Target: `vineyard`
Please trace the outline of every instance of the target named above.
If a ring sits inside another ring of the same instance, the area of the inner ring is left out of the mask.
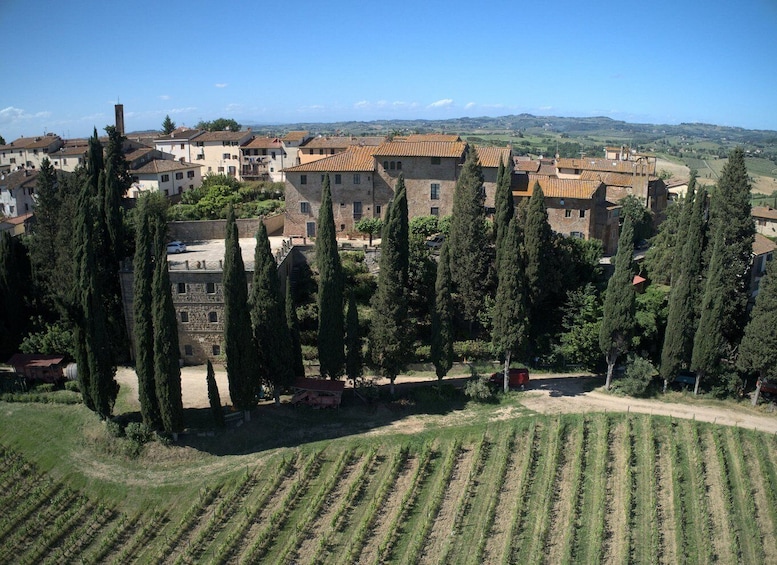
[[[389,441],[344,439],[279,450],[193,489],[192,504],[181,507],[173,496],[166,503],[130,509],[119,504],[109,506],[36,469],[35,465],[10,448],[0,451],[0,562],[29,563],[414,563],[776,563],[777,551],[777,440],[772,436],[740,429],[647,416],[598,414],[555,417],[528,417],[451,431],[394,437]]]

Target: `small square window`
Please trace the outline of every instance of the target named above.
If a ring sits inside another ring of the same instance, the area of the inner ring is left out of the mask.
[[[206,293],[209,294],[215,294],[215,283],[206,283]]]
[[[212,311],[208,313],[208,321],[211,323],[217,323],[218,321],[218,317],[217,312],[213,311]]]
[[[191,170],[187,172],[187,177],[190,178],[194,178],[195,174],[193,170],[192,172]]]
[[[187,311],[181,311],[180,314],[180,320],[182,323],[186,323],[189,322],[189,318],[188,313]]]
[[[180,282],[178,283],[177,284],[177,293],[180,294],[185,294],[186,292],[186,283]]]
[[[192,356],[193,354],[193,347],[190,345],[186,345],[185,344],[184,349],[185,356]]]
[[[161,177],[161,182],[169,182],[170,178],[169,174],[163,174]]]
[[[430,215],[435,216],[439,216],[439,207],[431,207],[430,210]]]
[[[183,174],[182,172],[178,172],[174,174],[176,175],[175,176],[176,180],[182,180],[183,178]]]
[[[220,345],[213,345],[212,348],[212,353],[214,356],[218,356],[222,354],[221,353]]]
[[[310,206],[309,202],[300,202],[300,213],[306,214],[310,213]]]

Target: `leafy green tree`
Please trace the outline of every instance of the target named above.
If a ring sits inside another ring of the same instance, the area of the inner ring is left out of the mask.
[[[411,234],[408,242],[409,258],[408,276],[406,286],[408,314],[409,322],[412,326],[411,333],[414,339],[422,339],[426,341],[426,331],[428,331],[431,315],[432,305],[431,289],[434,288],[436,276],[436,264],[431,251],[422,237]]]
[[[376,292],[372,300],[372,320],[370,338],[370,352],[373,363],[378,367],[381,375],[390,380],[391,395],[394,395],[394,381],[407,362],[409,347],[407,320],[408,313],[406,288],[408,273],[408,243],[407,196],[403,178],[400,174],[395,187],[394,195],[387,217],[382,236],[379,274]]]
[[[485,195],[483,174],[474,145],[470,147],[456,183],[454,194],[453,211],[450,229],[450,256],[456,260],[452,266],[451,273],[457,300],[461,306],[464,318],[470,323],[471,332],[485,301],[489,259],[484,207]]]
[[[694,388],[694,395],[698,394],[701,381],[717,370],[722,356],[725,343],[725,338],[723,334],[724,297],[725,289],[727,284],[724,263],[724,236],[723,231],[719,230],[716,235],[710,264],[708,270],[702,303],[699,324],[694,337],[691,365],[691,369],[696,372],[696,380]]]
[[[253,337],[248,301],[247,280],[240,247],[234,212],[230,207],[226,223],[225,254],[223,267],[224,315],[224,339],[226,358],[226,364],[230,395],[233,404],[237,409],[247,411],[256,406],[260,380],[264,375],[264,367],[260,362],[259,353]]]
[[[440,218],[432,215],[428,215],[424,216],[416,216],[409,220],[409,230],[411,237],[416,236],[422,238],[427,238],[440,232],[439,222]]]
[[[209,359],[207,362],[207,372],[206,379],[209,402],[212,416],[216,427],[223,428],[225,425],[225,420],[219,392],[212,364]]]
[[[161,416],[156,393],[154,359],[154,335],[152,301],[152,282],[154,274],[153,256],[154,242],[152,227],[157,224],[150,218],[149,201],[153,196],[147,195],[140,198],[137,208],[137,222],[135,252],[133,267],[133,299],[135,370],[138,380],[138,392],[142,418],[144,423],[153,429],[161,428]]]
[[[233,119],[218,118],[212,121],[201,121],[196,125],[196,129],[201,129],[212,132],[217,131],[229,131],[236,132],[242,130],[242,125],[237,122]]]
[[[599,371],[602,367],[602,357],[599,345],[599,337],[601,332],[602,310],[601,301],[593,284],[588,283],[584,287],[570,290],[564,308],[564,315],[562,325],[563,330],[559,338],[558,352],[562,355],[565,363],[570,364],[579,364],[592,371]]]
[[[742,340],[737,361],[738,368],[743,371],[756,373],[760,379],[777,380],[777,331],[775,331],[775,320],[777,320],[777,269],[774,262],[770,262],[767,268],[767,273],[760,279],[759,292]],[[759,388],[753,400],[753,405],[757,404]]]
[[[631,333],[634,327],[635,295],[633,284],[632,260],[634,239],[631,219],[628,215],[624,222],[619,240],[614,272],[608,283],[604,302],[603,313],[599,342],[607,364],[606,389],[609,390],[611,385],[613,369],[619,357],[628,350]]]
[[[286,320],[289,331],[293,358],[292,365],[293,373],[295,377],[305,377],[305,371],[301,347],[301,342],[299,325],[291,289],[291,283],[287,279],[285,302]]]
[[[8,231],[0,232],[0,359],[5,360],[16,352],[29,325],[30,309],[31,276],[30,263],[26,248],[19,240],[11,236]]]
[[[683,230],[683,241],[674,246],[681,260],[675,262],[676,266],[669,298],[666,330],[664,336],[659,373],[664,382],[664,392],[670,382],[682,367],[686,367],[690,364],[698,318],[697,313],[701,289],[701,281],[703,270],[703,252],[705,245],[705,217],[707,194],[706,189],[702,186],[696,195],[686,201],[685,206],[693,207],[687,216],[683,212],[683,219],[687,221],[687,225]]]
[[[509,391],[509,369],[513,354],[518,353],[525,348],[528,332],[529,320],[527,308],[527,271],[524,261],[524,254],[521,244],[522,237],[517,219],[513,218],[509,222],[501,243],[503,248],[496,252],[501,256],[495,305],[493,312],[493,322],[492,343],[495,349],[504,359],[504,393]]]
[[[155,263],[152,281],[152,315],[154,342],[153,354],[154,360],[154,379],[157,399],[163,430],[175,436],[183,429],[183,413],[178,332],[176,315],[172,298],[166,248],[166,223],[158,218],[155,223],[155,242],[154,249]]]
[[[172,133],[176,128],[176,122],[172,121],[169,115],[166,115],[163,121],[162,126],[162,131],[164,135],[168,135]]]
[[[382,220],[379,218],[368,218],[366,217],[359,220],[355,225],[355,229],[361,233],[369,234],[369,245],[372,246],[374,236],[380,233],[382,229]]]
[[[344,282],[341,263],[337,248],[336,235],[333,215],[329,176],[327,173],[323,183],[321,204],[318,220],[318,235],[316,239],[316,261],[319,272],[318,307],[319,313],[318,336],[318,350],[321,375],[336,380],[343,372],[345,359],[344,348],[344,326],[343,303]]]
[[[499,273],[499,265],[500,257],[498,251],[502,248],[501,244],[507,227],[515,212],[511,184],[512,176],[511,167],[506,167],[501,157],[499,164],[497,175],[495,198],[494,228],[495,240],[495,246],[497,250],[496,259],[496,272]]]
[[[260,222],[256,237],[253,281],[249,301],[254,340],[262,354],[266,368],[267,379],[273,386],[276,405],[280,403],[280,391],[290,385],[294,377],[292,343],[288,328],[285,311],[284,298],[280,291],[280,284],[277,264],[272,254],[269,240],[264,222]]]
[[[660,359],[661,347],[665,333],[668,305],[668,297],[669,289],[661,285],[650,285],[642,293],[635,295],[635,329],[632,339],[632,349],[639,351],[639,355],[649,360]]]
[[[349,296],[348,307],[346,319],[346,376],[352,380],[355,387],[358,379],[361,378],[363,369],[362,348],[362,342],[359,325],[359,316],[355,296],[352,292]]]
[[[617,203],[622,206],[621,219],[629,217],[632,223],[634,235],[634,244],[651,237],[653,233],[653,223],[652,212],[647,209],[639,198],[633,195],[628,195],[622,199]]]
[[[453,349],[454,336],[453,329],[453,306],[451,294],[451,283],[450,263],[448,243],[444,242],[441,249],[435,284],[434,306],[432,310],[431,337],[431,359],[435,367],[436,375],[440,381],[452,367],[454,354]]]

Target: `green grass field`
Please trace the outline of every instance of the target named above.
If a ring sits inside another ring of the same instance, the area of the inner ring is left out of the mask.
[[[0,440],[0,562],[45,563],[591,563],[604,562],[671,563],[775,563],[777,559],[777,438],[762,433],[661,417],[601,414],[550,417],[531,414],[518,405],[519,392],[490,405],[473,405],[448,388],[441,394],[426,386],[397,401],[369,407],[352,405],[335,413],[282,407],[261,413],[244,427],[210,434],[188,433],[176,447],[149,443],[139,457],[132,459],[83,406],[1,403]]]

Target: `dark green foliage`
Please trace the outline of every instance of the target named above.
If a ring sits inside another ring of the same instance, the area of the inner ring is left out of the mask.
[[[276,403],[280,402],[280,391],[290,385],[294,377],[292,344],[285,313],[284,298],[280,291],[280,284],[277,264],[271,252],[270,244],[264,224],[260,222],[256,237],[253,280],[249,300],[252,327],[254,340],[261,354],[266,372],[266,378],[273,386]]]
[[[723,272],[720,290],[723,294],[723,308],[722,329],[728,351],[734,351],[739,343],[747,317],[747,306],[749,290],[749,270],[755,231],[755,226],[750,204],[751,188],[747,173],[743,150],[738,148],[732,151],[712,194],[710,206],[710,224],[711,232],[710,241],[714,241],[717,231],[722,232],[722,264]]]
[[[683,231],[683,241],[674,246],[675,252],[681,258],[677,262],[669,298],[666,329],[661,353],[660,374],[665,384],[672,380],[679,370],[690,365],[694,336],[696,330],[698,318],[697,314],[701,291],[701,280],[703,268],[703,252],[705,245],[705,232],[704,219],[707,197],[706,189],[702,186],[697,194],[690,193],[685,205],[692,208],[689,214],[683,213],[682,217],[688,221]]]
[[[270,214],[284,206],[279,196],[283,194],[284,184],[265,181],[254,183],[242,183],[233,177],[222,174],[207,174],[204,178],[201,186],[183,193],[179,204],[172,205],[168,211],[168,220],[225,219],[230,205],[234,208],[236,218],[253,218]]]
[[[453,344],[454,340],[453,327],[453,306],[451,294],[451,280],[449,250],[448,243],[444,241],[441,251],[436,276],[434,302],[432,312],[431,335],[431,360],[434,365],[438,379],[442,379],[452,367],[453,361]]]
[[[240,410],[249,410],[256,406],[261,379],[266,378],[266,371],[264,365],[260,363],[260,358],[253,336],[250,312],[248,306],[247,280],[240,247],[234,212],[230,209],[227,217],[223,271],[224,311],[224,339],[229,390],[233,405]]]
[[[639,397],[645,395],[653,379],[656,374],[656,370],[649,360],[634,354],[629,354],[623,379],[618,382],[617,389],[622,392],[630,396]]]
[[[26,249],[20,240],[11,236],[7,230],[0,234],[0,360],[5,361],[17,350],[28,328],[30,314],[31,272],[30,261]]]
[[[507,227],[515,212],[511,186],[512,174],[512,166],[506,166],[500,156],[499,169],[498,167],[495,197],[495,210],[493,222],[494,224],[495,246],[497,251],[496,256],[496,271],[499,272],[499,264],[500,258],[499,251],[502,247],[501,244]]]
[[[653,235],[653,223],[652,212],[646,208],[644,203],[640,199],[633,195],[629,195],[617,202],[622,207],[621,218],[625,220],[626,216],[630,218],[632,223],[634,235],[634,245],[642,240],[646,240]]]
[[[412,236],[417,236],[423,238],[427,238],[440,232],[440,218],[437,216],[430,215],[426,216],[416,216],[409,220],[409,231]]]
[[[292,363],[292,369],[295,377],[305,377],[305,371],[302,354],[301,346],[299,325],[291,289],[291,282],[287,280],[286,288],[285,305],[286,320],[291,342],[292,354],[293,358]]]
[[[598,371],[602,369],[602,359],[599,338],[601,330],[602,312],[602,304],[593,284],[589,283],[582,288],[570,290],[564,307],[563,330],[560,336],[560,343],[558,350],[566,364],[578,364],[592,371]]]
[[[502,242],[502,248],[496,252],[501,255],[497,290],[493,316],[492,342],[495,350],[504,360],[504,391],[507,392],[509,388],[508,372],[512,355],[525,351],[528,334],[529,318],[527,308],[527,272],[522,245],[522,236],[517,219],[513,218],[508,224]]]
[[[655,362],[659,360],[665,332],[668,306],[668,300],[669,288],[659,285],[650,285],[641,293],[635,295],[635,330],[632,339],[632,347],[643,357]]]
[[[157,218],[155,229],[155,263],[152,284],[152,313],[154,340],[154,378],[156,393],[163,428],[166,433],[177,433],[183,429],[183,413],[180,368],[179,362],[180,356],[176,315],[172,299],[166,249],[165,223]]]
[[[633,231],[630,217],[627,216],[621,232],[615,262],[614,272],[608,283],[603,310],[603,315],[599,338],[600,348],[605,357],[607,368],[606,389],[610,388],[612,372],[618,357],[628,350],[631,334],[634,328],[635,294],[633,286],[632,258],[633,252]]]
[[[451,274],[457,301],[461,308],[464,319],[470,323],[470,327],[478,321],[478,314],[483,309],[488,272],[489,248],[485,222],[484,202],[485,198],[483,173],[474,146],[469,146],[467,156],[456,183],[449,240],[450,244],[449,254],[455,261],[451,269]]]
[[[374,236],[380,234],[382,227],[382,220],[379,218],[372,218],[364,217],[355,224],[355,229],[361,233],[367,234],[369,237],[369,244],[371,247]]]
[[[768,264],[767,273],[760,279],[759,292],[742,340],[740,346],[738,360],[738,366],[741,370],[756,373],[762,378],[777,379],[777,264],[773,261]]]
[[[334,379],[342,375],[345,360],[344,347],[344,317],[343,313],[344,283],[341,265],[337,247],[329,177],[327,173],[323,184],[321,204],[318,220],[318,235],[316,239],[316,260],[319,273],[318,301],[319,317],[317,341],[321,375]]]
[[[197,129],[203,129],[211,132],[218,131],[229,131],[236,132],[241,130],[242,126],[233,119],[218,118],[212,121],[201,121],[194,127]]]
[[[208,396],[211,412],[215,426],[221,428],[225,427],[225,421],[223,409],[217,384],[215,378],[214,370],[211,361],[207,360],[207,373],[206,377]]]
[[[63,320],[51,323],[45,323],[42,317],[38,317],[34,323],[38,329],[29,333],[23,340],[19,347],[20,352],[31,354],[37,353],[46,355],[63,354],[71,359],[75,359],[75,346],[72,328]]]
[[[406,288],[407,292],[408,316],[416,339],[426,339],[431,317],[431,312],[433,304],[431,292],[435,285],[436,271],[436,264],[431,251],[423,238],[411,235],[408,245],[410,255],[408,277]]]
[[[370,333],[370,354],[373,362],[383,376],[390,379],[393,392],[393,382],[397,375],[406,365],[410,349],[406,285],[408,273],[408,245],[407,198],[403,177],[400,175],[395,187],[394,197],[388,213],[382,236],[380,262],[377,289],[372,301],[372,321]]]
[[[143,422],[153,429],[159,429],[162,423],[156,392],[154,373],[154,335],[152,305],[152,282],[154,274],[153,255],[154,236],[152,228],[160,222],[158,217],[151,218],[149,201],[155,197],[148,194],[139,200],[137,210],[136,240],[133,267],[134,281],[133,279],[134,296],[133,300],[135,369],[138,379],[138,394]]]
[[[168,114],[163,121],[162,126],[162,132],[164,135],[168,135],[172,133],[176,129],[176,125],[174,121],[173,122]]]
[[[352,292],[349,296],[348,307],[346,321],[346,374],[348,378],[352,380],[354,384],[362,375],[363,366],[362,351],[362,341],[360,333],[358,311],[355,297]]]

